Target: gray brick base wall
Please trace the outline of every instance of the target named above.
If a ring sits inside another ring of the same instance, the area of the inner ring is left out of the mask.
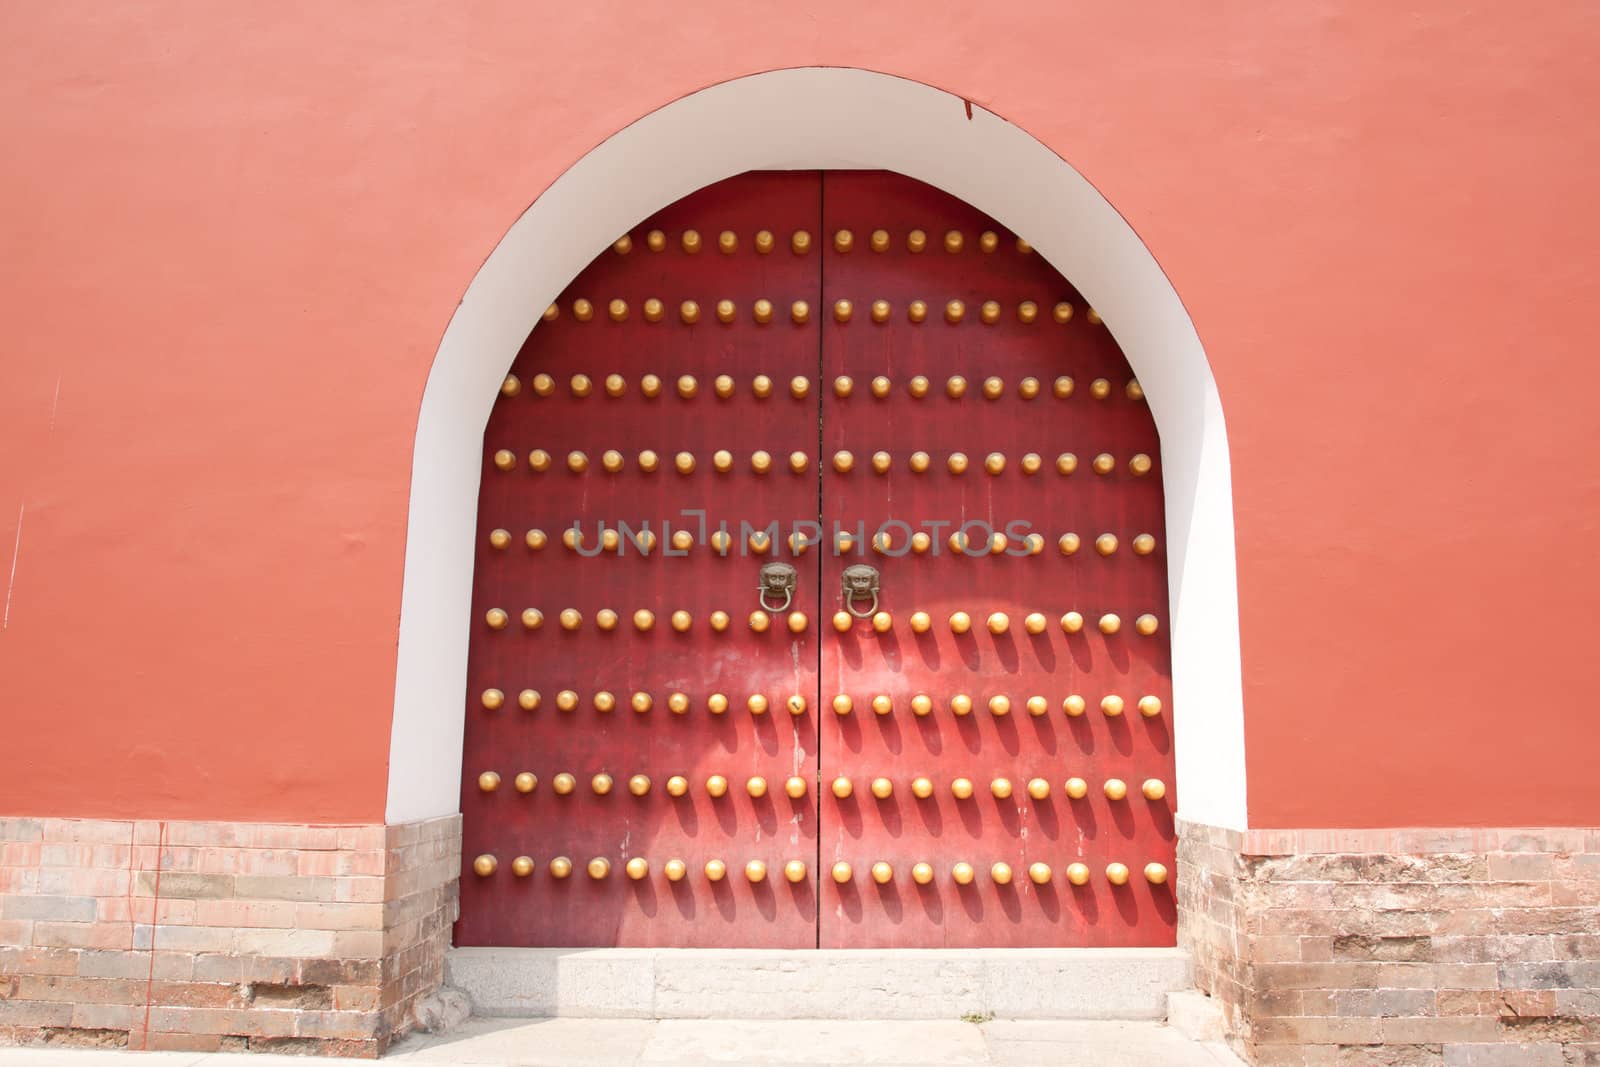
[[[1427,829],[1237,832],[1181,823],[1177,870],[1181,943],[1194,955],[1197,985],[1223,1005],[1232,1043],[1259,1065],[1440,1065],[1471,1067],[1600,1064],[1600,831],[1583,829]]]

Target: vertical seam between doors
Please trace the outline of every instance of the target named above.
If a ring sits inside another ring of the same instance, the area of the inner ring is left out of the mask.
[[[824,411],[826,385],[825,374],[826,235],[825,230],[826,171],[818,170],[817,237],[815,243],[818,253],[816,322],[818,326],[816,355],[817,375],[817,524],[821,528],[825,518],[824,473],[825,432]],[[822,732],[820,727],[823,690],[822,667],[825,632],[823,625],[823,577],[827,548],[833,541],[825,533],[820,536],[825,544],[819,546],[816,610],[816,669],[817,687],[814,718],[817,730],[817,782],[813,792],[815,798],[817,834],[816,880],[817,884],[814,932],[815,947],[820,949],[821,929],[822,865],[821,857],[823,828],[821,815],[822,799]]]

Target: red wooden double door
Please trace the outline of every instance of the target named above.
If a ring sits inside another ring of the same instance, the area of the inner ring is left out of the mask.
[[[1162,489],[1157,433],[1140,389],[1108,329],[1065,280],[1014,234],[946,194],[898,175],[870,172],[759,172],[704,188],[636,226],[574,279],[518,352],[485,432],[462,797],[465,851],[457,945],[824,946],[1163,946],[1174,943],[1172,738]]]

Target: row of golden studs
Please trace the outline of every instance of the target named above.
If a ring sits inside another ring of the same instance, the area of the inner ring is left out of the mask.
[[[715,319],[724,326],[738,322],[738,306],[732,299],[720,299],[712,306]],[[751,303],[751,318],[756,324],[765,325],[774,321],[777,311],[772,301],[762,298]],[[968,321],[966,302],[960,299],[948,299],[943,306],[943,321],[953,325]],[[979,304],[978,321],[985,325],[997,325],[1005,315],[1001,302],[989,300]],[[688,299],[680,302],[677,315],[683,324],[694,325],[702,320],[702,308],[698,301]],[[647,298],[642,305],[642,318],[649,323],[662,322],[666,315],[666,305],[658,298]],[[1014,315],[1021,324],[1033,324],[1040,319],[1041,308],[1036,302],[1029,300],[1017,304]],[[807,300],[794,300],[789,306],[788,317],[797,326],[811,322],[812,306]],[[572,301],[572,317],[581,324],[594,321],[596,306],[585,297]],[[626,300],[615,298],[607,302],[606,313],[611,322],[623,323],[629,319],[632,310]],[[893,317],[893,306],[889,300],[875,299],[868,305],[871,320],[882,325]],[[832,318],[838,323],[849,323],[855,316],[855,304],[850,299],[840,298],[832,304]],[[906,305],[906,320],[917,325],[927,320],[930,308],[928,301],[914,299]],[[1058,302],[1050,310],[1050,319],[1064,326],[1074,318],[1074,308],[1069,302]],[[541,316],[546,323],[560,317],[560,306],[552,303]],[[1102,325],[1102,318],[1090,307],[1084,316],[1091,325]]]
[[[526,458],[529,469],[539,474],[554,467],[553,455],[545,449],[533,449]],[[601,468],[607,473],[620,473],[626,466],[625,456],[618,450],[608,450],[601,454]],[[493,453],[493,465],[501,472],[511,472],[519,466],[515,451],[503,448]],[[693,452],[681,451],[673,456],[673,468],[681,475],[693,474],[699,464]],[[1116,458],[1109,452],[1101,452],[1091,460],[1091,470],[1103,477],[1116,471]],[[1133,477],[1142,477],[1154,469],[1150,455],[1138,453],[1130,458],[1126,467]],[[958,451],[949,454],[944,465],[952,475],[966,474],[972,464],[966,453]],[[981,466],[987,474],[998,476],[1007,468],[1007,456],[998,451],[986,455]],[[583,474],[591,467],[587,453],[576,450],[568,452],[565,463],[570,473]],[[1079,462],[1075,453],[1067,452],[1057,455],[1053,467],[1057,473],[1067,477],[1076,472]],[[907,468],[914,473],[925,473],[933,465],[930,453],[918,450],[907,456]],[[768,473],[775,463],[769,451],[759,450],[751,453],[751,470],[758,475]],[[847,474],[855,468],[855,454],[841,449],[832,455],[832,468],[838,473]],[[649,449],[638,452],[637,463],[639,471],[651,474],[660,468],[661,456]],[[716,450],[711,457],[713,467],[719,474],[733,471],[735,459],[730,450]],[[1035,475],[1045,467],[1041,454],[1029,452],[1022,456],[1018,467],[1024,474]],[[789,469],[796,474],[807,473],[813,460],[805,451],[793,451],[788,458]],[[892,469],[893,456],[885,450],[872,454],[869,465],[875,473],[886,474]]]
[[[946,540],[951,550],[965,555],[983,555],[972,550],[978,543],[965,532],[957,531]],[[709,534],[704,543],[714,551],[725,556],[733,546],[733,537],[725,529]],[[670,547],[677,553],[686,553],[700,543],[688,530],[676,530],[669,538]],[[769,533],[755,530],[747,536],[747,545],[754,554],[766,554],[774,546]],[[1115,534],[1107,532],[1095,537],[1094,547],[1101,556],[1108,557],[1116,553],[1121,543]],[[869,540],[873,550],[880,553],[892,553],[899,543],[889,531],[880,530]],[[796,531],[784,540],[793,555],[800,556],[810,547],[821,542]],[[654,550],[659,540],[653,531],[641,530],[631,534],[629,541],[645,554]],[[915,532],[907,540],[908,548],[917,555],[929,552],[935,542],[927,532]],[[1082,540],[1076,532],[1067,532],[1056,540],[1061,555],[1073,556],[1081,548]],[[1153,535],[1142,533],[1132,538],[1131,547],[1136,556],[1149,556],[1157,547]],[[524,543],[531,550],[538,551],[547,547],[550,538],[541,528],[531,528],[524,535]],[[615,528],[600,531],[600,546],[603,551],[618,552],[622,542],[622,533]],[[505,550],[513,543],[513,534],[505,528],[495,528],[489,533],[489,543],[495,550]],[[562,532],[561,542],[570,551],[576,551],[587,543],[581,529],[569,528]],[[1004,553],[1011,543],[1007,534],[996,531],[989,537],[988,554]],[[846,554],[856,547],[856,539],[851,533],[837,532],[834,539],[836,550]],[[1031,555],[1043,551],[1044,535],[1033,533],[1021,539]]]
[[[594,394],[595,384],[589,375],[578,373],[571,376],[567,385],[572,396],[582,399]],[[605,396],[617,399],[626,395],[628,386],[625,376],[612,372],[601,381]],[[549,397],[557,390],[554,376],[540,371],[528,383],[534,396]],[[906,393],[917,400],[931,395],[933,382],[925,375],[916,375],[906,381]],[[699,395],[700,383],[693,375],[684,374],[678,377],[673,386],[680,399],[692,399]],[[992,401],[1002,398],[1007,388],[1003,378],[989,375],[980,383],[981,396]],[[737,391],[737,382],[732,375],[722,374],[713,378],[713,392],[719,399],[731,399]],[[659,397],[666,386],[662,378],[650,372],[640,377],[639,390],[647,398]],[[1076,382],[1071,376],[1057,376],[1050,385],[1051,396],[1066,400],[1076,393]],[[947,378],[943,390],[951,399],[964,398],[970,385],[966,376],[956,375]],[[1022,399],[1031,400],[1042,394],[1043,386],[1039,378],[1028,376],[1018,381],[1017,392]],[[776,389],[772,378],[760,373],[751,380],[752,395],[761,400],[770,397]],[[872,378],[867,386],[873,398],[887,399],[895,388],[891,379],[882,375]],[[835,395],[844,399],[854,395],[855,381],[849,375],[836,375],[831,386]],[[1094,378],[1087,391],[1094,400],[1109,399],[1114,389],[1108,378]],[[811,378],[797,375],[789,380],[789,392],[799,400],[810,394]],[[508,374],[501,385],[501,396],[514,397],[523,393],[523,383],[516,374]],[[1136,379],[1126,383],[1123,393],[1131,400],[1143,400],[1142,388]]]
[[[759,609],[750,613],[747,624],[752,632],[765,633],[772,629],[774,613]],[[973,630],[973,620],[969,613],[958,610],[949,616],[947,623],[952,634],[963,635]],[[1059,617],[1058,624],[1066,634],[1077,634],[1085,628],[1086,621],[1082,613],[1070,611]],[[622,619],[618,612],[608,608],[595,613],[595,626],[604,633],[617,629]],[[558,614],[558,623],[563,630],[576,631],[582,628],[585,617],[575,608],[566,608]],[[1009,632],[1011,625],[1010,615],[996,611],[985,618],[985,627],[996,636]],[[1035,612],[1023,617],[1023,629],[1034,637],[1048,630],[1049,620],[1043,613]],[[669,623],[674,632],[687,633],[694,627],[692,613],[680,609],[670,614]],[[1156,615],[1145,613],[1136,618],[1134,626],[1139,636],[1153,636],[1160,628]],[[912,612],[908,620],[911,631],[919,634],[931,632],[934,620],[928,612]],[[641,633],[655,629],[656,615],[648,609],[640,609],[632,615],[633,628]],[[809,628],[809,617],[805,612],[793,611],[784,616],[785,625],[791,633],[803,633]],[[509,624],[510,614],[501,608],[492,608],[485,614],[485,623],[492,630],[505,630]],[[895,621],[892,612],[876,611],[869,618],[874,632],[887,633],[894,629]],[[1111,635],[1120,632],[1123,620],[1116,613],[1104,613],[1096,623],[1101,633]],[[521,623],[525,630],[540,630],[544,624],[544,613],[538,609],[528,608],[521,613]],[[838,611],[832,617],[833,628],[841,634],[853,630],[857,617],[846,611]],[[731,626],[731,616],[725,611],[713,611],[708,620],[713,632],[724,632]]]
[[[971,886],[977,875],[972,863],[956,862],[950,870],[950,880],[959,886]],[[1065,867],[1064,878],[1073,886],[1086,886],[1091,878],[1090,868],[1079,861]],[[1113,886],[1125,886],[1131,878],[1128,866],[1115,861],[1104,868],[1105,880]],[[485,852],[473,860],[473,872],[482,879],[494,875],[499,867],[498,858]],[[1026,868],[1027,877],[1036,885],[1047,885],[1055,878],[1050,865],[1035,861]],[[878,860],[867,869],[872,881],[881,886],[891,883],[895,876],[892,864]],[[589,860],[584,870],[596,882],[608,878],[613,870],[610,859],[599,857]],[[648,878],[651,866],[642,856],[627,860],[623,869],[629,879],[639,881]],[[573,873],[574,862],[565,855],[552,858],[547,869],[553,879],[566,879]],[[783,864],[782,873],[789,883],[800,883],[808,877],[806,862],[796,859]],[[678,883],[688,875],[688,865],[675,857],[664,862],[663,873],[669,882]],[[936,879],[933,866],[925,861],[913,864],[909,877],[918,885],[929,885]],[[996,885],[1009,885],[1015,877],[1011,865],[1002,861],[990,865],[989,876]],[[702,869],[708,882],[723,882],[729,870],[722,859],[707,860]],[[745,880],[759,884],[767,879],[768,869],[764,861],[752,860],[744,865]],[[829,872],[834,882],[841,885],[852,882],[855,869],[847,861],[834,862]],[[518,878],[528,877],[537,870],[533,858],[521,854],[511,861],[511,872]],[[1166,882],[1169,873],[1164,865],[1153,861],[1143,868],[1144,879],[1155,886]]]
[[[1015,556],[1043,554],[1047,541],[1044,535],[1034,532],[1014,540],[1005,532],[993,531],[985,538],[975,538],[962,529],[949,535],[946,542],[953,555],[976,558],[988,555],[1010,554]],[[621,529],[600,529],[598,541],[591,544],[579,528],[564,529],[561,540],[566,548],[591,557],[605,552],[620,553],[625,542]],[[875,553],[902,557],[908,551],[919,555],[928,553],[934,545],[932,536],[920,531],[899,542],[891,532],[880,530],[868,542]],[[766,555],[774,550],[776,543],[767,531],[753,531],[745,540],[751,555]],[[652,553],[660,541],[652,530],[631,531],[626,541],[644,555]],[[706,545],[718,555],[726,557],[734,545],[733,536],[724,529],[708,535]],[[697,544],[693,535],[681,529],[670,536],[671,555],[685,556]],[[801,557],[812,546],[823,542],[794,531],[786,540],[792,556]],[[1104,533],[1094,540],[1096,551],[1105,558],[1114,555],[1120,544],[1114,534]],[[1070,531],[1056,540],[1059,551],[1063,556],[1074,556],[1081,546],[1080,536]],[[857,537],[841,531],[834,534],[834,549],[841,556],[857,550]],[[1138,535],[1133,542],[1134,555],[1147,556],[1154,550],[1154,539],[1148,535]],[[491,547],[504,550],[511,542],[511,532],[501,529],[490,532]],[[534,550],[543,549],[548,541],[542,530],[530,530],[524,541]],[[1014,542],[1019,551],[1009,552]]]
[[[856,248],[856,235],[849,228],[839,228],[833,234],[832,247],[838,254],[848,254]],[[688,254],[697,254],[706,246],[698,229],[689,228],[682,231],[679,237],[680,248]],[[798,255],[808,254],[814,245],[810,230],[798,229],[792,232],[789,242],[791,251]],[[966,247],[966,236],[960,229],[950,229],[942,237],[942,247],[948,254],[960,254]],[[925,229],[915,228],[906,233],[905,248],[911,253],[920,254],[928,248],[929,236]],[[887,229],[873,229],[869,235],[867,246],[875,253],[886,253],[892,246],[892,237]],[[721,230],[716,239],[716,249],[727,256],[736,253],[740,247],[739,236],[733,230]],[[770,254],[777,246],[777,239],[771,230],[761,229],[753,236],[753,247],[758,254]],[[650,229],[645,236],[645,246],[652,252],[664,252],[669,244],[667,234],[662,229]],[[1001,239],[993,230],[983,230],[977,240],[977,246],[984,254],[992,254],[1000,247]],[[611,246],[618,255],[627,255],[634,249],[633,237],[626,233]],[[1033,253],[1032,245],[1018,236],[1014,245],[1017,252],[1024,255]]]
[[[1053,786],[1043,777],[1032,777],[1025,783],[1025,793],[1035,801],[1050,799]],[[1129,791],[1126,781],[1112,777],[1103,783],[1102,792],[1109,801],[1120,802],[1127,798]],[[557,796],[573,795],[578,784],[574,775],[564,771],[554,776],[550,787]],[[727,777],[715,773],[705,780],[705,793],[716,800],[726,796],[731,786]],[[957,777],[950,781],[950,793],[957,800],[971,799],[977,790],[971,778]],[[1071,777],[1064,782],[1063,791],[1070,800],[1082,800],[1089,794],[1089,785],[1082,777]],[[887,800],[895,794],[892,780],[882,776],[871,779],[867,789],[876,799]],[[913,797],[929,800],[936,790],[932,779],[919,775],[908,783]],[[636,774],[627,781],[628,792],[635,797],[648,796],[654,784],[648,775]],[[1152,777],[1141,784],[1140,791],[1147,801],[1159,801],[1166,796],[1166,784]],[[598,772],[590,781],[592,793],[603,797],[611,793],[616,785],[611,775]],[[999,776],[990,782],[990,792],[995,799],[1009,799],[1015,794],[1012,780]],[[665,792],[675,798],[686,796],[690,787],[686,776],[674,775],[666,779]],[[855,793],[852,779],[842,775],[832,780],[830,790],[837,799],[847,799]],[[522,772],[514,777],[514,789],[523,794],[535,792],[540,781],[532,772]],[[802,799],[807,793],[806,780],[798,775],[787,778],[783,792],[792,799]],[[746,780],[747,795],[757,799],[767,796],[769,788],[766,778],[754,775]],[[497,792],[503,780],[497,772],[487,771],[479,775],[477,783],[481,792]]]
[[[971,695],[959,692],[949,698],[948,707],[958,718],[970,715],[976,706]],[[497,711],[506,706],[507,694],[499,688],[489,688],[480,693],[480,702],[486,710]],[[1060,702],[1063,713],[1074,718],[1084,715],[1089,705],[1083,696],[1071,693]],[[1098,703],[1104,715],[1114,718],[1123,715],[1127,704],[1120,695],[1107,694]],[[1050,701],[1040,694],[1023,698],[1022,707],[1033,717],[1045,716],[1049,712]],[[911,711],[920,718],[931,714],[935,706],[932,696],[919,692],[908,700]],[[1163,704],[1155,695],[1141,696],[1135,704],[1142,717],[1153,718],[1161,714]],[[639,691],[629,695],[628,706],[637,713],[646,714],[654,707],[655,699],[649,692]],[[675,690],[666,697],[666,708],[674,714],[687,714],[691,707],[691,697]],[[608,714],[618,707],[618,696],[602,689],[591,698],[595,710]],[[895,706],[894,698],[887,694],[876,694],[866,703],[877,716],[892,714]],[[524,689],[517,694],[517,704],[524,711],[536,711],[544,699],[538,690]],[[553,699],[558,710],[571,712],[581,704],[578,692],[564,688]],[[988,698],[987,708],[995,716],[1007,716],[1014,706],[1010,697],[1002,694]],[[715,715],[725,714],[731,705],[727,695],[714,692],[706,698],[706,710]],[[853,714],[856,705],[853,696],[838,693],[829,703],[838,716]],[[804,715],[809,705],[804,695],[792,694],[782,700],[782,706],[793,716]],[[764,715],[772,708],[771,700],[762,693],[748,696],[746,706],[753,715]]]

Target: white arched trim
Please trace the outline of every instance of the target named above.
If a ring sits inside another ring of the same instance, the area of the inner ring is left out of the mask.
[[[1221,405],[1206,355],[1177,293],[1132,228],[1084,177],[1028,133],[949,94],[919,83],[856,69],[803,68],[752,75],[689,95],[635,122],[578,160],[516,221],[475,276],[445,333],[427,381],[415,442],[389,767],[387,821],[399,823],[458,811],[471,588],[482,435],[502,377],[542,311],[596,254],[641,219],[698,188],[752,169],[887,169],[927,182],[979,208],[1027,239],[1102,313],[1144,388],[1160,433],[1166,497],[1178,795],[1184,819],[1238,829],[1246,826],[1241,670],[1229,452]]]

